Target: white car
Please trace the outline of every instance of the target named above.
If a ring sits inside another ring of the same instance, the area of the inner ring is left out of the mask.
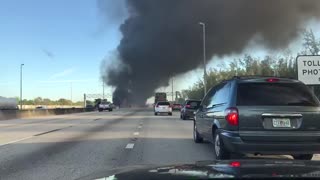
[[[112,111],[113,109],[112,104],[109,102],[101,102],[98,107],[99,112],[101,112],[105,110]]]
[[[166,113],[171,116],[172,114],[172,108],[169,102],[165,101],[159,101],[161,102],[157,102],[155,105],[154,110],[154,114],[157,115],[160,113]]]

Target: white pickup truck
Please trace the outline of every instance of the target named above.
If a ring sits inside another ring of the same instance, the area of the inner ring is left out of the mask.
[[[113,109],[113,107],[111,103],[109,102],[101,102],[98,107],[99,112],[101,112],[105,110],[112,111]]]

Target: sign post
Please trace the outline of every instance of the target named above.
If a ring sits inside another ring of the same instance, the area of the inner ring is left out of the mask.
[[[298,80],[302,82],[307,85],[309,85],[311,86],[311,90],[314,92],[313,86],[311,85],[319,85],[320,83],[320,56],[298,56],[297,59],[297,66]]]

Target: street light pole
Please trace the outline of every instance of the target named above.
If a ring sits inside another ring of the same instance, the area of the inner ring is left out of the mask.
[[[203,34],[203,58],[204,74],[204,96],[207,92],[207,81],[206,83],[207,79],[206,64],[206,27],[205,23],[201,22],[198,23],[202,26]]]
[[[174,81],[172,76],[172,102],[174,102],[174,96],[173,83]]]
[[[71,107],[73,104],[73,90],[72,83],[71,81],[70,88],[70,93],[71,103]]]
[[[21,64],[20,67],[20,110],[22,110],[23,103],[22,100],[23,102],[22,97],[22,68],[24,65],[25,64]]]

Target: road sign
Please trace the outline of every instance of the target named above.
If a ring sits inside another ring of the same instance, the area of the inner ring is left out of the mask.
[[[298,56],[297,58],[297,62],[298,80],[299,80],[308,85],[319,85],[320,83],[320,56]]]

